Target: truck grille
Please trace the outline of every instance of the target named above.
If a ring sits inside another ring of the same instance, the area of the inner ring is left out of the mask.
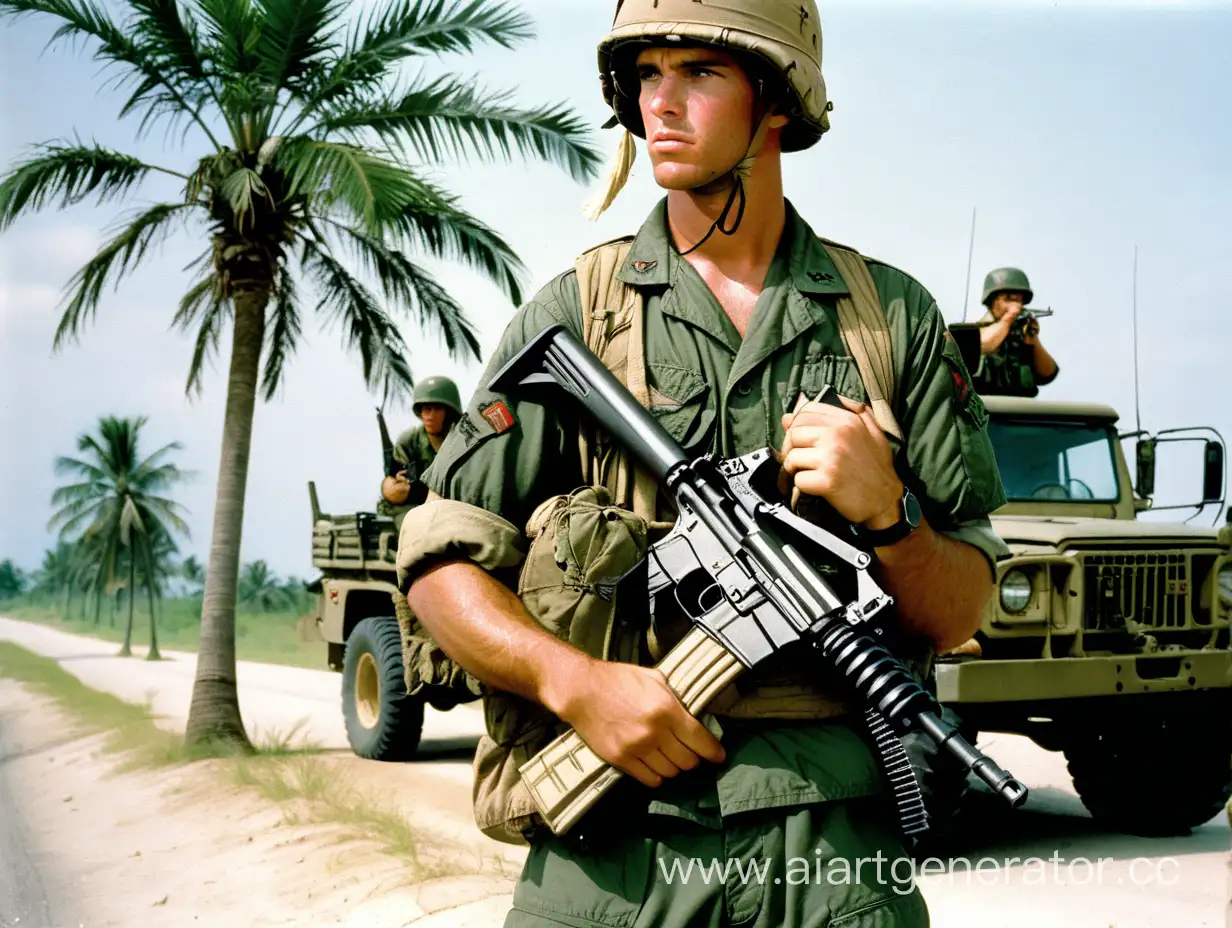
[[[1128,620],[1149,628],[1165,629],[1182,628],[1188,625],[1190,567],[1188,554],[1175,553],[1101,553],[1085,555],[1083,559],[1085,593],[1084,598],[1084,626],[1091,630],[1124,629]]]

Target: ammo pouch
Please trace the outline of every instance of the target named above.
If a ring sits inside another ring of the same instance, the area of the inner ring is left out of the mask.
[[[646,608],[634,595],[628,604],[622,602],[618,583],[644,560],[648,544],[648,526],[644,519],[613,505],[607,489],[589,486],[548,499],[536,509],[525,527],[530,546],[519,575],[517,592],[529,613],[550,632],[594,658],[638,664],[644,630],[638,618]],[[488,690],[483,698],[487,734],[481,738],[474,760],[474,812],[477,825],[485,835],[508,844],[526,844],[533,831],[546,827],[519,776],[518,769],[566,729],[548,710],[510,693]]]
[[[470,702],[482,695],[482,683],[447,656],[414,615],[402,593],[397,591],[391,594],[401,635],[404,675],[407,693],[413,695],[425,687],[448,690],[450,695],[459,702]]]

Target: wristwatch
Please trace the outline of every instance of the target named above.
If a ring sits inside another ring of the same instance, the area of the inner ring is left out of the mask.
[[[918,501],[910,489],[904,488],[904,494],[899,504],[900,518],[897,523],[884,529],[872,530],[860,525],[853,525],[852,529],[857,538],[868,547],[885,547],[895,544],[909,535],[920,524],[922,513]]]

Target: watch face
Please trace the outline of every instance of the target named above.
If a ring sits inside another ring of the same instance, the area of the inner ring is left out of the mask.
[[[904,512],[907,522],[914,528],[920,523],[922,514],[918,501],[912,492],[906,491],[904,498]]]

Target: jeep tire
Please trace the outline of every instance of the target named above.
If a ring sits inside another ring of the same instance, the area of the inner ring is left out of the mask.
[[[1071,738],[1064,751],[1075,790],[1094,819],[1106,827],[1132,835],[1152,837],[1183,835],[1220,814],[1232,796],[1232,736],[1187,719],[1141,718],[1134,725],[1109,725]]]
[[[422,697],[407,695],[404,673],[401,636],[397,620],[392,616],[367,618],[357,624],[346,641],[342,677],[342,705],[348,740],[355,754],[368,759],[395,762],[411,760],[417,752],[423,727],[424,703]]]

